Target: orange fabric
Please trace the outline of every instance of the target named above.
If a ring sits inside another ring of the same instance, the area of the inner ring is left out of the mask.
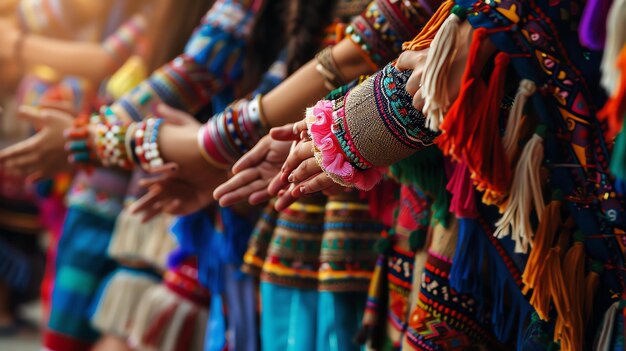
[[[416,37],[412,40],[403,44],[403,50],[419,51],[430,47],[431,43],[442,24],[449,16],[454,5],[454,1],[451,0],[447,0],[442,3],[434,14]]]
[[[623,119],[626,112],[626,44],[622,49],[615,64],[621,73],[618,88],[614,96],[610,97],[601,111],[598,112],[599,119],[608,121],[609,130],[607,135],[608,139],[613,139],[621,131],[623,123]]]

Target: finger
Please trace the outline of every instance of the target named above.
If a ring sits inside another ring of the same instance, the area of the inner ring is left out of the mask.
[[[142,224],[145,224],[150,221],[158,215],[162,213],[163,206],[163,202],[161,201],[155,201],[150,208],[146,209],[143,213],[142,220]]]
[[[404,51],[398,58],[395,64],[395,68],[402,71],[405,70],[409,70],[414,68],[415,60],[417,57],[417,52],[408,50],[409,51]]]
[[[294,128],[293,130],[294,125],[290,123],[280,127],[275,127],[270,130],[270,135],[272,139],[283,141],[290,141],[298,139],[298,134],[294,132]]]
[[[173,162],[169,162],[160,166],[152,167],[150,168],[149,173],[152,174],[165,175],[169,177],[173,177],[177,174],[179,170],[179,166],[177,163]]]
[[[271,198],[271,196],[267,190],[267,188],[260,190],[250,195],[248,199],[249,204],[252,205],[258,205],[265,202],[269,201]]]
[[[220,199],[219,204],[223,207],[227,207],[246,200],[250,195],[254,193],[267,188],[268,182],[264,180],[259,179],[247,185],[237,189],[236,190],[225,195]]]
[[[315,175],[323,172],[319,166],[315,158],[309,158],[301,163],[288,177],[288,181],[292,183],[296,183],[304,181],[310,178]]]
[[[159,117],[163,118],[166,122],[177,125],[185,125],[198,123],[193,117],[186,113],[182,111],[173,108],[165,104],[159,104],[157,107],[157,112]]]
[[[174,215],[184,215],[183,211],[182,202],[180,199],[175,199],[170,202],[170,203],[163,207],[163,212]]]
[[[421,93],[421,87],[415,94],[413,97],[413,106],[419,111],[423,111],[425,103],[425,100]]]
[[[288,174],[281,172],[274,177],[270,183],[267,189],[269,194],[272,196],[279,196],[279,192],[284,189],[286,189],[289,185],[288,179]]]
[[[18,118],[25,121],[30,123],[39,129],[44,125],[44,118],[42,114],[40,109],[36,107],[28,105],[20,105],[18,109]]]
[[[32,137],[20,142],[15,144],[11,146],[0,151],[0,162],[5,162],[12,158],[18,157],[27,154],[32,153],[36,148],[36,138]]]
[[[152,208],[156,202],[158,202],[162,194],[162,188],[160,184],[155,185],[151,186],[149,191],[139,199],[129,206],[129,210],[131,214],[136,214]]]
[[[223,184],[216,188],[213,194],[214,199],[219,200],[224,196],[239,189],[252,182],[259,178],[259,174],[258,170],[254,169],[247,169],[242,172],[236,175],[229,180]]]
[[[334,185],[322,191],[324,195],[329,196],[337,195],[344,191],[346,188],[343,187],[337,184]]]
[[[40,159],[38,155],[34,154],[25,154],[18,157],[12,158],[4,162],[4,168],[9,172],[16,175],[23,176],[32,173],[37,170],[40,164]]]
[[[69,101],[44,101],[39,104],[39,107],[42,109],[59,111],[65,113],[65,114],[74,115],[78,114],[76,110]]]
[[[282,168],[282,172],[289,174],[301,164],[305,160],[313,157],[314,155],[312,147],[313,145],[311,141],[298,143],[294,149],[290,153]]]
[[[269,145],[272,139],[264,137],[260,140],[258,144],[245,154],[233,165],[232,170],[233,173],[236,174],[246,169],[257,165],[264,159],[267,154],[269,150]]]
[[[421,70],[414,70],[409,78],[405,87],[406,91],[412,96],[415,96],[417,91],[421,88],[421,82],[422,74]]]
[[[306,132],[308,129],[307,125],[305,120],[302,120],[293,124],[293,130],[294,134],[299,135],[301,135],[302,132]]]
[[[34,172],[30,174],[26,177],[25,181],[27,185],[31,185],[44,179],[44,173],[41,171],[34,171]]]
[[[274,206],[277,211],[282,211],[286,209],[298,199],[296,198],[291,195],[293,189],[289,189],[289,190],[284,192],[276,201]]]
[[[295,194],[310,194],[322,191],[330,188],[336,185],[334,181],[325,174],[320,174],[306,181],[301,183],[297,186],[297,190]]]

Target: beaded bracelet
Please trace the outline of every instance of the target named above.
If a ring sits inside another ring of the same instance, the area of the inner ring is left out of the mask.
[[[64,131],[64,136],[66,140],[65,146],[65,150],[69,153],[68,158],[68,162],[73,165],[80,168],[91,168],[91,165],[95,158],[90,147],[89,138],[89,132],[88,128],[89,122],[89,117],[85,114],[80,114],[73,122],[72,127]]]
[[[336,89],[341,86],[345,85],[345,80],[342,75],[333,57],[332,52],[332,46],[328,46],[316,55],[316,59],[318,63],[316,65],[316,69],[324,79],[325,86],[328,90],[332,90]]]
[[[160,127],[163,123],[163,119],[157,118],[150,118],[146,120],[138,123],[134,127],[134,153],[133,158],[138,165],[143,169],[147,171],[164,164],[164,162],[160,155],[158,144],[158,134]]]
[[[109,123],[102,114],[93,114],[90,124],[95,125],[96,133],[95,143],[96,149],[96,154],[104,166],[109,167],[116,166],[125,169],[132,169],[133,165],[127,152],[125,140],[128,124],[121,121],[114,121]]]

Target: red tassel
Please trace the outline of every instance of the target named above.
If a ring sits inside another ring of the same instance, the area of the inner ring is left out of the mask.
[[[194,338],[194,334],[196,331],[197,326],[196,326],[198,315],[197,310],[193,310],[187,315],[185,319],[178,338],[176,349],[175,351],[183,351],[192,350],[192,346]]]
[[[170,322],[176,311],[178,305],[177,303],[173,303],[159,315],[154,323],[147,331],[143,338],[144,345],[157,346],[159,343],[159,341],[162,336],[162,332],[165,328],[166,325]]]
[[[466,70],[464,74],[461,93],[450,109],[441,126],[442,133],[437,139],[437,143],[446,155],[451,155],[456,159],[465,161],[471,172],[474,183],[478,189],[487,191],[484,198],[489,203],[498,203],[505,194],[509,188],[511,177],[509,162],[504,151],[501,136],[497,127],[498,123],[500,103],[503,95],[506,69],[510,60],[509,55],[500,52],[495,59],[495,66],[488,86],[481,80],[480,73],[482,66],[477,60],[481,44],[487,33],[485,29],[477,29],[474,35],[469,54]]]

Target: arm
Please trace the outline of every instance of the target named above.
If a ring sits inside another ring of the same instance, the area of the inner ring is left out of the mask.
[[[123,25],[103,43],[74,42],[65,40],[58,40],[34,34],[22,34],[14,27],[4,22],[0,23],[0,27],[7,32],[3,46],[9,51],[6,55],[25,65],[46,65],[65,75],[74,75],[83,77],[95,82],[99,82],[109,75],[122,65],[127,58],[133,53],[133,47],[144,37],[147,24],[143,16],[137,15]]]

